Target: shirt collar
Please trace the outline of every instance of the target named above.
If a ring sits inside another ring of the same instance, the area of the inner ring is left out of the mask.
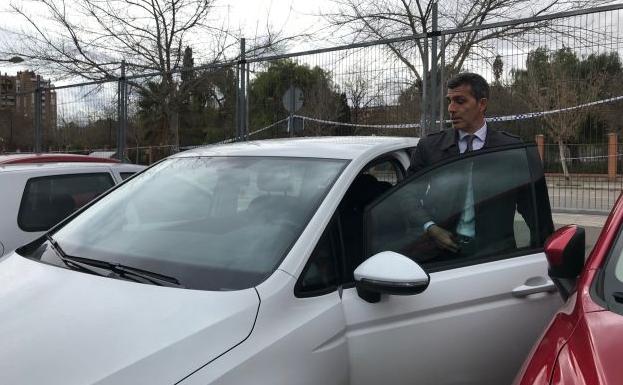
[[[485,142],[486,137],[487,133],[487,125],[486,120],[481,127],[473,134],[483,142]],[[459,141],[464,139],[463,138],[468,135],[470,135],[468,133],[461,130],[458,130],[459,136]]]

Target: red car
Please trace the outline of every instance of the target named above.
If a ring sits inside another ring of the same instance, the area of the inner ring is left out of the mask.
[[[116,159],[95,157],[93,156],[74,154],[48,153],[26,153],[22,154],[0,155],[0,165],[11,164],[40,163],[76,162],[111,163],[120,163],[120,161]]]
[[[623,316],[623,227],[623,193],[613,208],[592,251],[584,265],[584,229],[574,225],[566,226],[555,232],[544,246],[550,267],[550,275],[566,302],[555,316],[524,364],[515,381],[516,385],[607,385],[623,384]]]

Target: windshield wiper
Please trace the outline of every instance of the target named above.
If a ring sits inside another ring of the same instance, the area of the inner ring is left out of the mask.
[[[46,234],[46,238],[50,243],[58,256],[64,264],[70,268],[75,269],[91,274],[99,276],[104,276],[104,275],[86,267],[83,265],[73,261],[69,259],[67,255],[54,239],[50,235]]]
[[[117,263],[81,257],[72,256],[65,253],[58,243],[49,235],[46,235],[47,238],[57,252],[60,258],[66,265],[79,268],[79,269],[92,274],[103,276],[103,275],[83,265],[85,265],[110,271],[122,277],[130,279],[137,282],[142,282],[135,278],[138,278],[158,286],[168,286],[183,287],[179,280],[173,277]]]

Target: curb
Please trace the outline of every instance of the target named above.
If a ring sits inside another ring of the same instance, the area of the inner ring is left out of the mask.
[[[623,186],[619,185],[615,186],[595,186],[573,185],[557,185],[547,184],[548,189],[559,189],[582,190],[602,190],[616,192],[623,192]]]

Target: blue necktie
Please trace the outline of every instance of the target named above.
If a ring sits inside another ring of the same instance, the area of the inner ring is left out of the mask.
[[[473,142],[476,136],[477,135],[469,134],[471,135],[466,135],[465,138],[467,145],[466,151],[464,152],[469,152],[473,151]]]
[[[473,164],[470,161],[468,171],[468,181],[466,189],[466,194],[463,211],[457,227],[457,233],[471,238],[475,237],[475,218],[474,201],[472,179],[472,168]],[[473,142],[476,136],[476,135],[471,134],[465,136],[467,147],[464,153],[473,151]]]

